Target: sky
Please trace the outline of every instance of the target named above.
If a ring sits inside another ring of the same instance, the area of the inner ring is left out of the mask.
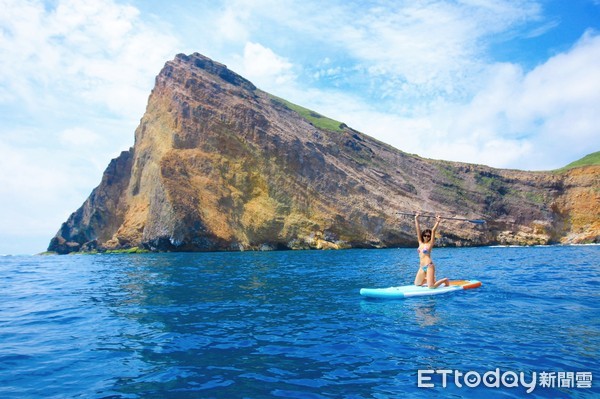
[[[135,130],[142,116],[157,73],[179,53],[202,53],[252,81],[259,88],[337,120],[404,151],[428,158],[483,164],[499,168],[546,170],[558,168],[600,149],[600,0],[411,0],[399,1],[305,0],[190,1],[136,0],[0,0],[0,247],[0,254],[32,254],[44,251],[62,223],[83,203],[100,180],[110,160],[133,145]]]

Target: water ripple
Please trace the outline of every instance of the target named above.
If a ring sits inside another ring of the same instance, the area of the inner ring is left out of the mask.
[[[542,248],[484,248],[438,249],[436,253],[440,273],[457,278],[477,278],[485,283],[479,289],[449,295],[401,301],[367,301],[358,296],[359,287],[405,284],[411,280],[416,267],[414,250],[137,255],[123,256],[0,257],[0,396],[4,398],[76,398],[260,398],[283,397],[313,398],[480,397],[522,397],[523,389],[495,390],[450,386],[425,389],[416,387],[418,369],[441,369],[486,371],[498,368],[517,372],[566,371],[599,373],[600,323],[599,298],[600,272],[593,262],[600,253],[599,247],[550,247]],[[591,389],[537,389],[530,397],[583,397],[599,393],[596,381]]]

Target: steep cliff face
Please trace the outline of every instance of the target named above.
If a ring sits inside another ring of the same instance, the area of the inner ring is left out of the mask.
[[[553,204],[555,210],[559,215],[563,215],[564,222],[562,228],[559,232],[560,241],[566,243],[600,243],[600,166],[588,166],[571,169],[562,176],[563,191]]]
[[[299,112],[297,107],[259,90],[251,83],[220,64],[198,54],[179,55],[167,64],[158,76],[145,113],[135,133],[135,146],[111,162],[101,182],[88,199],[63,225],[50,244],[49,250],[61,253],[86,250],[140,247],[152,250],[184,251],[305,248],[385,247],[414,244],[413,219],[396,215],[397,211],[427,210],[470,218],[485,218],[489,222],[482,226],[456,221],[443,221],[440,243],[448,245],[469,245],[599,241],[599,167],[591,166],[560,173],[541,173],[501,170],[475,165],[429,160],[407,154],[352,129],[316,114]]]

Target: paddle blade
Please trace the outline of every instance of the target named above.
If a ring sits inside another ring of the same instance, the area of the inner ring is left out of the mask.
[[[468,220],[468,222],[476,224],[484,224],[487,222],[484,220],[480,219],[477,219],[473,220]]]

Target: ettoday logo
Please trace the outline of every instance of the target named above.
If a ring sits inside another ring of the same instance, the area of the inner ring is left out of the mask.
[[[539,374],[535,371],[528,375],[523,372],[505,371],[504,372],[497,368],[481,374],[475,371],[468,371],[464,373],[458,370],[450,370],[446,369],[438,370],[418,370],[418,375],[417,386],[420,388],[434,388],[439,381],[444,389],[447,387],[449,381],[452,381],[456,387],[460,388],[464,387],[473,388],[483,385],[489,388],[508,388],[525,387],[527,393],[533,392],[537,387],[544,388],[552,388],[556,387],[567,388],[591,388],[592,384],[592,372],[540,372]]]

